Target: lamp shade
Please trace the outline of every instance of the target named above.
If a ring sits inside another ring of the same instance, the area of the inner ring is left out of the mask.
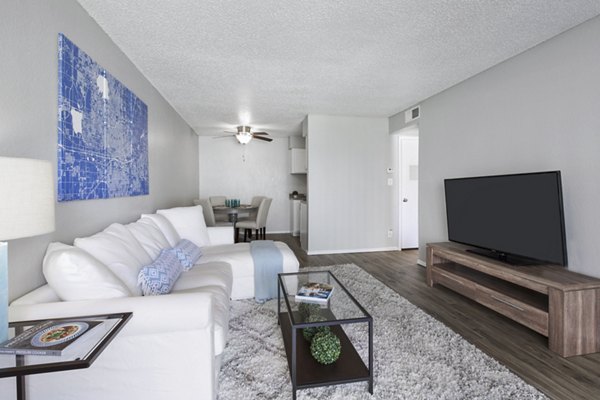
[[[44,234],[53,231],[55,226],[55,211],[54,182],[51,163],[47,161],[21,158],[0,157],[0,240],[2,241]]]

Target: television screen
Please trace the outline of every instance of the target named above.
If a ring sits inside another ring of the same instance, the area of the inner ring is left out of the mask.
[[[512,255],[567,266],[567,260],[560,171],[532,173],[448,179],[444,180],[449,240],[493,251],[497,255]]]

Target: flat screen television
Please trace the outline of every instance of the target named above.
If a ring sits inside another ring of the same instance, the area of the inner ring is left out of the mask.
[[[567,254],[560,171],[543,172],[447,179],[444,180],[448,233],[449,240],[478,248],[472,251],[488,256],[494,257],[509,263],[525,265],[543,262],[567,266]]]

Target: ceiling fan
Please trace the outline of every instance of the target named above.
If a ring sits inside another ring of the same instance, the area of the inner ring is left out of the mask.
[[[258,140],[262,140],[270,143],[273,139],[265,137],[263,136],[270,135],[266,132],[252,132],[251,126],[245,125],[237,126],[237,132],[224,131],[226,132],[235,134],[233,135],[237,139],[240,144],[246,144],[250,142],[253,138]]]

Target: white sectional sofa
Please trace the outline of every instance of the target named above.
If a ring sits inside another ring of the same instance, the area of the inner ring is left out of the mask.
[[[254,297],[254,264],[248,243],[233,244],[233,229],[229,227],[205,227],[201,206],[159,210],[156,214],[144,215],[136,222],[128,225],[112,224],[103,231],[89,237],[76,239],[74,245],[51,244],[44,260],[44,274],[49,283],[12,302],[9,311],[10,321],[67,317],[132,311],[134,317],[89,369],[28,376],[27,381],[27,399],[145,399],[196,399],[215,399],[217,391],[217,377],[220,366],[220,356],[227,343],[230,300]],[[187,239],[201,247],[203,254],[189,271],[181,273],[170,293],[156,296],[142,296],[136,278],[142,266],[154,260],[163,248],[176,245],[180,239]],[[285,243],[275,242],[283,257],[283,272],[296,272],[300,263]],[[0,384],[0,393],[10,393],[15,383],[4,378]]]

